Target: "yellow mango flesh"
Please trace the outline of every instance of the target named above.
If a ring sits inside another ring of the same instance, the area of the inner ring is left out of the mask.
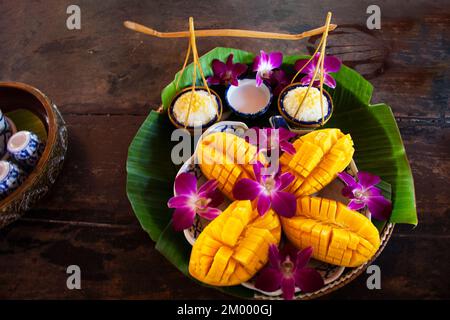
[[[257,147],[248,143],[243,139],[233,134],[222,132],[217,132],[206,136],[201,141],[198,146],[196,153],[200,168],[207,179],[216,179],[218,182],[218,188],[230,199],[234,200],[232,193],[233,188],[236,182],[242,178],[248,178],[253,179],[253,170],[252,165],[254,161],[259,160],[265,165],[267,162],[263,154],[257,152]]]
[[[236,285],[249,280],[268,262],[269,245],[273,244],[278,245],[281,237],[281,226],[278,216],[270,209],[262,218],[252,206],[249,200],[235,201],[223,212],[209,224],[205,228],[198,237],[192,249],[189,265],[189,273],[198,280],[211,285],[220,286],[229,286]]]
[[[322,198],[305,196],[297,199],[297,208],[296,215],[290,219],[286,218],[281,218],[283,230],[288,239],[299,249],[303,249],[310,246],[313,248],[313,258],[332,264],[349,267],[356,267],[368,261],[377,251],[380,245],[380,241],[379,232],[369,219],[363,215],[350,209],[345,205],[339,202],[333,200]]]
[[[282,171],[292,173],[296,178],[287,191],[299,196],[310,195],[319,191],[337,177],[337,174],[345,169],[350,163],[354,153],[353,142],[350,135],[345,135],[338,129],[324,129],[320,130],[316,130],[297,139],[293,144],[296,150],[296,154],[292,155],[285,152],[280,158],[280,162]]]

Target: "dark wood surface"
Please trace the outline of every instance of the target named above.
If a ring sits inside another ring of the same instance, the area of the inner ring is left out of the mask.
[[[386,102],[393,108],[405,144],[415,180],[419,226],[399,226],[384,252],[376,261],[382,271],[382,290],[369,291],[366,286],[367,275],[363,275],[349,285],[326,297],[330,299],[409,299],[450,298],[449,289],[450,168],[449,51],[450,8],[447,1],[377,1],[382,13],[382,30],[369,31],[365,26],[367,7],[372,1],[226,1],[140,1],[136,0],[78,1],[82,15],[82,30],[70,31],[65,28],[66,8],[73,2],[64,0],[28,1],[0,0],[0,79],[26,82],[39,88],[51,97],[63,113],[69,129],[69,150],[63,172],[48,197],[16,223],[0,231],[0,298],[136,298],[141,299],[228,298],[221,293],[194,283],[179,272],[154,249],[154,244],[140,227],[127,199],[125,190],[127,149],[134,135],[150,110],[160,105],[160,92],[180,67],[187,44],[185,40],[154,39],[124,29],[121,21],[129,19],[152,26],[159,30],[175,31],[187,29],[187,17],[194,15],[198,28],[236,28],[297,33],[322,24],[327,10],[333,10],[333,20],[341,27],[330,35],[330,50],[369,79],[374,86],[373,102]],[[210,38],[199,41],[199,51],[204,52],[216,46],[231,46],[251,51],[280,49],[286,54],[307,53],[313,41],[297,42],[224,38]],[[66,266],[77,263],[82,268],[82,290],[66,290]]]

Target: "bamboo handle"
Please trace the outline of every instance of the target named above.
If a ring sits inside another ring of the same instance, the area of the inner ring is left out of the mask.
[[[196,30],[195,33],[196,37],[238,37],[255,38],[270,39],[293,40],[298,40],[321,34],[327,29],[323,26],[318,28],[310,30],[297,34],[288,34],[256,31],[236,29],[214,29]],[[190,37],[190,31],[168,32],[160,32],[153,29],[137,23],[129,21],[125,21],[124,26],[131,30],[160,38],[173,38]],[[333,30],[338,26],[335,24],[329,24],[329,31]]]

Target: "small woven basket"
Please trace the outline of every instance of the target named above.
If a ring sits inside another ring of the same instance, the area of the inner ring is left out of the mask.
[[[51,102],[49,98],[36,88],[26,84],[15,82],[0,82],[0,107],[5,114],[21,109],[25,109],[31,112],[39,118],[45,128],[47,136],[45,148],[41,157],[36,166],[23,183],[12,193],[0,201],[0,228],[5,226],[18,219],[47,193],[59,174],[62,167],[67,149],[67,129],[64,121],[57,107]]]

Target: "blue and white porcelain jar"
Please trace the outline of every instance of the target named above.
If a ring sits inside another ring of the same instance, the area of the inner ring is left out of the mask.
[[[0,198],[4,198],[11,193],[21,185],[25,178],[25,175],[18,165],[8,161],[0,160]]]
[[[7,121],[5,116],[0,109],[0,134],[11,129],[10,128],[8,121]]]
[[[43,152],[44,148],[44,144],[40,140],[37,135],[32,132],[28,131],[20,131],[11,136],[8,142],[7,149],[12,158],[16,161],[25,169],[28,171],[34,168]]]
[[[2,158],[7,151],[7,144],[12,134],[12,131],[9,123],[2,111],[0,109],[0,158]]]

